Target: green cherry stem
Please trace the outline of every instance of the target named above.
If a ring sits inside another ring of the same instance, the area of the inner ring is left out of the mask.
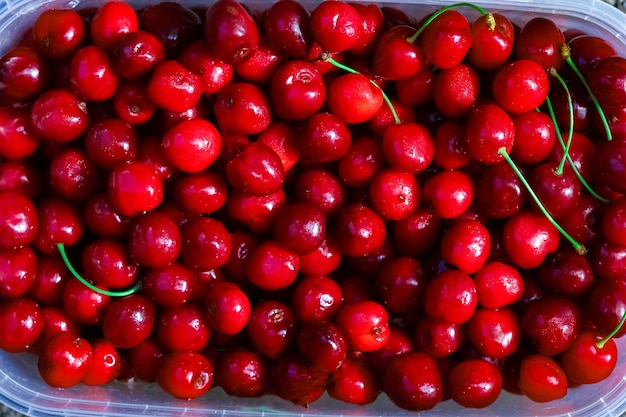
[[[600,349],[602,349],[606,343],[616,335],[621,329],[626,321],[626,312],[625,312],[617,326],[608,334],[602,339],[597,342],[596,341],[596,346]]]
[[[97,287],[90,283],[77,272],[70,262],[66,252],[64,244],[58,242],[57,247],[63,261],[68,269],[76,279],[77,279],[84,285],[93,291],[107,296],[116,297],[121,297],[125,296],[130,295],[138,291],[140,287],[140,283],[138,283],[134,286],[126,290],[120,291],[110,291],[101,289]]]
[[[592,188],[586,180],[582,175],[574,162],[571,157],[569,153],[565,152],[566,146],[560,131],[557,126],[556,118],[552,104],[550,99],[546,96],[546,105],[550,116],[554,124],[558,128],[555,129],[557,138],[559,140],[560,144],[564,151],[564,155],[573,171],[576,176],[586,190],[596,199],[605,204],[611,203],[609,200],[601,196],[596,192]]]
[[[438,10],[430,16],[412,36],[406,39],[410,43],[414,43],[428,25],[439,16],[449,10],[460,7],[470,7],[478,11],[481,15],[486,17],[486,22],[491,31],[495,28],[495,20],[491,14],[481,7],[472,3],[466,2],[460,2],[443,7]]]
[[[350,67],[335,60],[330,54],[326,52],[322,52],[320,55],[320,59],[325,62],[327,62],[340,69],[353,74],[361,74],[360,72]],[[369,79],[370,83],[380,90],[382,94],[383,99],[388,106],[391,112],[394,119],[395,124],[401,124],[401,121],[391,101],[385,92],[380,86],[380,85],[373,80]]]
[[[594,94],[584,76],[577,67],[573,61],[571,57],[571,51],[568,45],[564,44],[561,48],[561,54],[569,66],[574,72],[582,83],[594,105],[599,115],[607,136],[607,140],[612,141],[612,133],[609,126],[606,116],[599,103],[599,102]]]
[[[565,91],[568,105],[568,114],[569,118],[568,129],[568,139],[564,148],[563,149],[564,153],[558,166],[556,172],[557,175],[562,175],[566,161],[571,158],[569,154],[573,137],[574,127],[574,122],[573,103],[571,94],[567,85],[563,79],[558,73],[554,67],[548,69],[548,73],[559,82]],[[557,125],[555,122],[555,130],[561,132]],[[548,101],[549,97],[546,97],[546,101]],[[559,141],[563,142],[562,137]]]
[[[513,160],[509,155],[504,147],[503,147],[498,150],[498,154],[504,158],[514,171],[540,210],[549,221],[570,243],[578,254],[582,255],[586,253],[586,247],[578,242],[559,225],[545,207]]]

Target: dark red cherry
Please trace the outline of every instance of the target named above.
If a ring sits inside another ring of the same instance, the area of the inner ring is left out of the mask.
[[[217,58],[231,65],[239,64],[252,56],[259,44],[259,31],[256,22],[243,5],[234,0],[219,0],[209,7],[206,13],[204,37],[210,49]]]

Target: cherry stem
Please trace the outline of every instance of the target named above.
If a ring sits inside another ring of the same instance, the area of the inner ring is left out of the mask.
[[[325,62],[327,62],[338,68],[350,73],[362,75],[360,72],[350,67],[335,60],[330,54],[326,52],[322,52],[320,55],[320,59]],[[383,99],[390,109],[396,125],[402,123],[391,101],[385,92],[378,83],[370,78],[369,82],[381,91]]]
[[[73,276],[77,279],[84,285],[93,291],[103,295],[114,297],[121,297],[125,296],[130,295],[136,292],[140,289],[140,284],[139,282],[134,286],[126,290],[120,291],[109,291],[101,289],[95,286],[89,282],[78,273],[72,265],[67,255],[64,244],[60,243],[57,243],[57,247],[60,254],[66,266]]]
[[[595,198],[606,205],[611,201],[607,199],[595,192],[580,172],[578,168],[572,159],[570,154],[564,152],[564,156],[565,156],[574,173],[581,183],[586,190]],[[562,136],[557,123],[556,118],[552,104],[550,99],[546,96],[546,103],[549,114],[555,126],[556,135],[558,139],[561,146],[565,152],[566,146]]]
[[[503,147],[498,150],[498,154],[504,158],[514,171],[540,210],[549,221],[570,243],[578,254],[583,255],[586,253],[586,248],[567,233],[554,219],[545,207],[524,176],[506,150],[507,149]]]
[[[616,327],[608,334],[602,339],[597,342],[596,343],[597,348],[602,349],[606,343],[616,335],[621,329],[626,321],[626,312],[624,312],[620,321]]]
[[[548,69],[548,73],[559,82],[566,93],[568,108],[569,123],[568,124],[568,138],[566,146],[563,149],[564,154],[555,173],[559,176],[563,174],[565,163],[570,155],[569,154],[573,137],[574,127],[574,117],[572,96],[567,85],[563,79],[558,73],[555,68],[552,67]],[[555,130],[560,132],[560,130],[557,123],[555,123]],[[549,100],[547,96],[545,101]],[[560,141],[562,142],[562,137]]]
[[[589,85],[584,76],[577,67],[573,61],[571,57],[571,50],[568,45],[564,44],[561,48],[561,54],[567,63],[577,76],[585,88],[597,111],[599,115],[607,136],[607,140],[610,141],[612,140],[612,133],[609,126],[606,116],[599,103],[595,95],[592,91]]]
[[[426,27],[434,20],[442,14],[449,10],[459,7],[470,7],[478,11],[482,16],[486,16],[486,22],[491,31],[495,26],[495,20],[491,14],[481,7],[472,3],[466,2],[462,2],[449,5],[441,8],[432,14],[412,36],[406,39],[408,43],[414,43]]]

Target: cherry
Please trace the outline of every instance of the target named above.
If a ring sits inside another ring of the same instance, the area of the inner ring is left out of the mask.
[[[210,121],[198,118],[189,120],[182,121],[166,131],[162,139],[161,146],[164,152],[165,159],[170,163],[172,167],[184,172],[196,173],[205,170],[215,162],[220,152],[222,145],[222,139],[220,134],[214,125]]]
[[[411,352],[391,358],[383,380],[383,388],[393,403],[406,410],[426,410],[431,409],[444,399],[444,390],[440,372],[434,359],[422,352]]]
[[[471,28],[469,23],[466,17],[458,11],[449,9],[437,15],[434,20],[430,21],[423,30],[420,37],[421,43],[426,60],[439,69],[446,69],[451,68],[457,65],[463,60],[473,43]]]
[[[310,203],[295,203],[284,205],[277,213],[273,228],[276,240],[287,248],[303,255],[312,252],[318,248],[324,240],[326,232],[326,219],[324,214],[321,210]]]
[[[89,243],[82,252],[82,256],[81,261],[85,275],[96,284],[108,288],[124,288],[129,286],[134,282],[137,277],[137,266],[128,262],[126,249],[123,244],[115,240],[107,239],[98,239]]]
[[[574,341],[579,331],[581,324],[580,312],[576,304],[568,299],[558,296],[546,296],[528,305],[521,317],[520,321],[522,332],[529,337],[531,341],[537,349],[538,353],[546,355],[553,355],[564,352]]]
[[[253,233],[265,233],[270,231],[277,211],[285,202],[285,193],[281,188],[277,192],[264,196],[253,196],[236,191],[232,192],[226,203],[226,209],[232,218],[247,226]]]
[[[374,72],[384,79],[400,81],[416,75],[425,66],[426,60],[421,46],[417,43],[408,41],[415,33],[415,28],[408,25],[397,25],[386,30],[379,39],[374,48],[372,65]]]
[[[259,44],[259,30],[253,18],[241,4],[233,0],[220,0],[212,5],[206,12],[204,30],[204,37],[212,53],[219,59],[231,65],[239,64],[252,56]]]
[[[6,160],[0,166],[0,191],[14,191],[22,193],[32,198],[39,196],[42,187],[41,180],[32,165],[26,161],[21,159],[16,161]]]
[[[558,232],[543,215],[534,213],[526,210],[522,210],[507,219],[505,223],[503,233],[504,245],[506,252],[514,263],[518,266],[525,269],[535,268],[543,262],[547,255],[553,252],[558,248],[559,240]]]
[[[418,182],[414,175],[408,172],[391,169],[384,169],[375,174],[371,179],[369,187],[369,195],[373,208],[379,212],[385,220],[400,220],[407,217],[416,209],[420,202],[421,198],[421,190]]]
[[[48,85],[50,78],[50,70],[48,62],[45,59],[37,50],[24,46],[17,46],[2,56],[0,60],[0,90],[7,96],[16,100],[31,100],[44,91]]]
[[[196,40],[202,37],[202,21],[199,15],[189,8],[181,4],[174,2],[165,1],[148,5],[142,8],[138,16],[139,20],[139,28],[152,34],[158,38],[165,48],[167,58],[170,59],[179,56],[183,49]]]
[[[418,207],[411,215],[401,220],[394,222],[392,232],[394,241],[400,252],[406,255],[417,256],[423,255],[431,249],[438,241],[442,227],[441,219],[436,214],[433,209]]]
[[[305,324],[299,331],[296,337],[296,347],[300,355],[309,360],[312,366],[320,371],[329,373],[337,371],[343,364],[347,357],[348,351],[347,342],[345,338],[337,325],[327,321],[316,321]]]
[[[549,82],[547,74],[543,67],[539,64],[529,59],[519,59],[507,65],[498,70],[493,80],[492,89],[495,101],[506,111],[510,113],[524,113],[535,109],[541,105],[545,100],[547,96],[549,88]]]
[[[328,321],[332,320],[342,305],[342,291],[338,283],[328,277],[320,275],[309,275],[298,282],[293,291],[291,299],[295,318],[301,323],[308,323],[320,321]]]
[[[262,35],[260,39],[259,44],[252,56],[244,61],[235,65],[235,71],[238,76],[247,81],[263,84],[269,81],[278,67],[287,62],[288,58],[287,55],[277,50],[269,42],[266,36]]]
[[[240,397],[258,397],[262,395],[266,392],[268,383],[268,366],[265,359],[258,353],[254,351],[245,349],[235,349],[220,353],[215,368],[215,379],[219,381],[219,385],[228,395]]]
[[[512,151],[515,135],[515,127],[511,118],[505,110],[499,106],[489,103],[483,103],[475,106],[468,114],[466,126],[466,140],[465,145],[468,152],[471,156],[481,162],[489,164],[500,162],[504,158],[500,154],[500,149],[504,148],[508,154]]]
[[[45,253],[52,253],[57,251],[57,244],[63,244],[69,246],[76,244],[82,236],[84,228],[83,220],[77,207],[63,199],[56,197],[51,197],[40,202],[37,207],[37,215],[38,221],[37,234],[34,244],[39,251]]]
[[[4,301],[0,307],[0,312],[2,332],[0,334],[0,347],[7,352],[23,352],[33,346],[44,330],[44,319],[41,307],[29,297],[19,297]]]
[[[268,290],[275,290],[284,288],[294,282],[299,270],[300,261],[297,253],[275,241],[269,240],[261,243],[255,248],[248,259],[246,268],[249,281],[256,286]]]
[[[515,160],[522,164],[533,164],[541,162],[549,155],[556,141],[556,132],[553,124],[549,116],[545,113],[533,110],[525,113],[515,114],[511,116],[515,129],[515,140],[511,152],[511,157]]]
[[[447,229],[442,239],[440,247],[440,252],[443,260],[459,269],[467,274],[472,274],[478,271],[484,265],[488,258],[491,245],[490,235],[487,229],[479,221],[471,220],[459,222]]]
[[[382,139],[382,146],[383,152],[387,160],[393,168],[410,172],[415,174],[424,171],[433,160],[435,151],[434,146],[434,140],[431,133],[424,125],[416,123],[404,123],[391,126],[385,130]]]
[[[120,353],[117,350],[110,342],[103,338],[99,338],[91,342],[93,359],[90,367],[86,374],[82,378],[81,383],[90,386],[102,386],[117,379],[121,375],[122,369],[122,361]]]
[[[427,283],[427,279],[421,264],[417,259],[409,256],[392,258],[383,264],[376,278],[374,285],[377,294],[382,303],[389,312],[395,314],[407,314],[417,310],[422,306],[424,299],[424,294]]]
[[[159,369],[156,377],[156,381],[161,388],[167,393],[176,398],[187,399],[196,398],[206,393],[211,387],[214,376],[213,367],[208,359],[200,353],[181,351],[174,351],[165,354],[159,361]]]
[[[182,241],[181,254],[181,258],[184,264],[189,268],[196,271],[204,271],[213,269],[222,266],[227,262],[230,255],[231,247],[231,236],[222,222],[214,218],[201,216],[192,218],[182,225],[180,230]]]
[[[617,359],[617,348],[613,339],[608,339],[601,346],[599,343],[603,338],[604,334],[600,331],[596,329],[582,329],[572,344],[561,356],[561,364],[568,378],[577,383],[586,384],[591,384],[599,382],[607,378],[616,367]]]
[[[314,40],[324,51],[332,53],[342,52],[357,45],[359,41],[363,27],[361,17],[358,12],[352,5],[342,2],[322,2],[313,9],[310,16],[310,29]]]
[[[320,110],[326,99],[326,88],[320,72],[315,64],[302,60],[289,60],[278,67],[271,77],[271,87],[270,85],[272,107],[278,116],[287,120],[303,120]]]
[[[439,273],[427,284],[424,297],[425,303],[424,305],[426,313],[430,316],[437,319],[441,319],[453,324],[461,324],[467,322],[473,315],[477,306],[477,293],[474,281],[466,274],[458,270],[450,269]]]
[[[270,390],[280,398],[291,402],[297,405],[305,406],[320,398],[325,393],[325,385],[328,374],[321,372],[315,368],[300,356],[296,354],[288,354],[280,357],[270,365],[269,370],[268,378],[270,382]]]
[[[343,207],[337,217],[335,227],[336,241],[344,254],[351,256],[360,256],[370,254],[381,248],[386,238],[386,230],[383,218],[370,207],[363,204],[348,204]]]
[[[137,293],[128,296],[112,300],[104,315],[102,327],[104,337],[111,342],[117,347],[123,349],[128,349],[136,346],[148,338],[153,331],[156,318],[156,308],[144,295]]]
[[[215,172],[206,170],[202,172],[188,174],[180,178],[174,185],[174,194],[178,202],[183,209],[188,212],[198,214],[209,214],[215,212],[225,205],[228,195],[228,184],[226,180]]]
[[[483,70],[488,70],[498,68],[508,60],[513,51],[514,46],[515,30],[511,21],[506,17],[499,13],[494,13],[478,17],[471,25],[471,29],[473,41],[472,46],[467,54],[467,58],[472,67]],[[492,28],[489,21],[492,17],[494,21],[494,27]]]
[[[348,346],[353,349],[365,352],[375,351],[385,345],[389,341],[390,333],[387,312],[381,304],[368,300],[364,300],[344,305],[337,313],[335,322],[343,334],[346,339]]]
[[[619,57],[606,57],[596,61],[590,69],[587,78],[591,89],[601,105],[609,107],[622,107],[626,96],[623,91],[624,79],[624,72],[626,69],[626,59]]]
[[[128,245],[128,252],[132,260],[137,264],[151,268],[162,268],[171,265],[179,256],[181,249],[181,234],[179,228],[173,220],[168,215],[153,211],[135,219],[129,232]]]
[[[563,398],[567,393],[569,373],[565,371],[557,361],[548,356],[532,354],[523,358],[520,367],[519,386],[523,394],[535,402],[547,402]]]
[[[445,116],[452,117],[459,117],[467,113],[473,106],[477,100],[480,87],[480,83],[478,73],[470,66],[464,64],[460,64],[449,68],[443,69],[438,73],[434,83],[434,88],[433,97],[435,105],[438,111]]]
[[[333,378],[327,387],[328,395],[332,398],[351,404],[363,405],[373,403],[378,397],[378,385],[375,377],[373,373],[362,358],[353,358],[348,356],[339,369],[333,374]]]
[[[0,199],[3,203],[0,207],[0,244],[0,248],[7,249],[24,246],[33,242],[37,236],[38,228],[38,211],[31,198],[24,194],[16,191],[0,191]]]
[[[70,332],[61,332],[52,336],[45,345],[42,352],[39,356],[37,367],[40,375],[45,382],[52,387],[61,388],[67,388],[79,384],[88,373],[93,363],[93,349],[91,343],[85,339]]]
[[[352,142],[352,133],[341,119],[331,113],[319,112],[308,118],[303,127],[303,132],[299,132],[299,136],[297,142],[297,146],[304,160],[314,162],[329,162],[338,160],[345,156],[349,150]]]
[[[522,340],[522,334],[518,317],[511,309],[505,307],[497,309],[478,308],[468,322],[466,327],[469,340],[476,349],[482,354],[487,357],[494,358],[503,358],[513,355],[518,349]]]
[[[493,309],[498,309],[513,304],[523,296],[524,290],[524,281],[518,270],[512,266],[506,263],[498,261],[489,261],[480,269],[473,276],[476,287],[478,300],[478,304],[483,307]]]
[[[434,84],[436,77],[435,71],[428,67],[423,68],[413,75],[405,78],[400,79],[395,82],[397,99],[401,104],[408,106],[417,106],[425,104],[434,98]]]
[[[252,308],[249,321],[246,329],[252,344],[255,349],[266,357],[273,359],[277,358],[290,349],[295,341],[297,328],[296,327],[296,320],[293,311],[288,305],[276,300],[262,300]]]
[[[452,400],[464,407],[473,408],[483,408],[487,407],[497,400],[502,390],[502,376],[497,366],[491,363],[481,359],[468,359],[454,365],[448,372],[445,385]]]
[[[229,335],[239,333],[245,326],[250,318],[251,310],[251,305],[247,295],[235,284],[228,282],[215,282],[209,289],[206,295],[204,306],[207,317],[208,323],[213,329],[220,333]]]
[[[139,151],[139,139],[138,134],[133,126],[121,120],[113,118],[108,118],[92,122],[84,135],[85,148],[92,162],[102,168],[111,169],[118,164],[131,162],[136,159]]]
[[[89,121],[89,116],[86,105],[80,98],[70,91],[66,89],[49,89],[37,97],[33,103],[31,108],[30,115],[31,126],[35,135],[42,140],[47,140],[57,142],[68,142],[76,139],[84,133],[88,127]]]
[[[186,304],[181,306],[167,308],[160,310],[155,320],[156,338],[164,349],[172,351],[187,351],[198,352],[205,348],[209,340],[211,333],[204,311],[200,306],[193,304]]]
[[[281,0],[269,6],[265,13],[263,23],[263,27],[270,43],[276,48],[295,58],[302,58],[306,56],[313,43],[313,40],[310,28],[310,12],[300,3],[293,0]]]
[[[119,76],[115,73],[112,62],[105,50],[98,46],[94,45],[88,45],[81,48],[72,55],[69,68],[69,81],[71,89],[82,99],[88,101],[103,101],[112,98],[116,91],[119,85]]]
[[[67,58],[82,46],[86,36],[86,29],[84,21],[77,11],[69,9],[53,9],[44,11],[38,16],[33,25],[32,34],[35,43],[42,54],[48,58],[57,59]]]
[[[422,194],[424,201],[433,208],[436,215],[441,218],[447,219],[456,217],[462,214],[469,208],[473,201],[475,192],[473,179],[466,173],[459,170],[452,170],[448,171],[442,171],[429,178],[424,185]]]
[[[159,38],[147,31],[143,30],[135,30],[121,35],[117,41],[115,47],[112,52],[112,64],[117,74],[121,77],[127,80],[139,80],[150,76],[159,63],[163,62],[166,58],[166,52],[165,47]]]
[[[101,5],[92,18],[89,29],[92,42],[96,45],[106,50],[111,50],[117,46],[121,40],[126,34],[138,31],[139,27],[139,23],[137,14],[131,5],[120,2],[115,1]]]
[[[570,170],[559,172],[559,167],[554,163],[544,163],[535,167],[530,174],[528,180],[531,186],[547,210],[555,217],[559,217],[568,213],[568,211],[573,210],[578,202],[581,192],[580,180]]]
[[[414,337],[416,350],[426,353],[434,358],[441,358],[446,357],[459,350],[464,344],[467,338],[464,326],[450,323],[444,320],[436,319],[429,316],[424,316],[416,324]]]
[[[592,288],[595,280],[592,269],[586,257],[578,254],[570,250],[561,250],[548,256],[544,262],[539,268],[539,278],[542,285],[548,290],[557,295],[562,295],[571,298],[581,297],[587,294]]]
[[[565,43],[565,38],[562,32],[553,21],[544,17],[535,17],[526,22],[520,31],[516,39],[514,50],[515,55],[518,60],[525,59],[529,59],[536,62],[546,69],[553,68],[558,71],[564,64],[564,59],[561,52],[561,48]]]
[[[92,326],[101,324],[105,314],[111,302],[111,297],[95,291],[103,287],[96,287],[96,290],[90,288],[86,286],[77,279],[71,278],[66,281],[63,288],[62,301],[63,308],[72,319],[79,325]]]
[[[144,85],[136,82],[122,82],[122,83],[113,97],[113,104],[115,115],[120,119],[132,125],[140,125],[147,122],[152,117],[156,110],[156,106],[151,102],[147,96],[146,90]]]
[[[346,124],[355,124],[365,122],[377,114],[377,113],[383,105],[383,95],[382,90],[371,82],[369,78],[362,74],[348,73],[338,77],[329,84],[326,103],[331,113],[337,116]]]
[[[492,218],[503,219],[511,216],[519,211],[525,206],[527,198],[526,190],[518,177],[510,165],[505,162],[499,162],[485,167],[480,173],[476,181],[476,194],[475,199],[476,205],[481,213]]]
[[[259,87],[254,84],[246,82],[235,82],[227,85],[218,93],[213,105],[213,109],[221,132],[235,135],[239,134],[244,135],[258,134],[270,125],[271,121],[271,108],[270,101],[266,95]]]
[[[148,166],[141,162],[136,161],[115,166],[109,173],[107,184],[107,194],[111,205],[117,213],[126,216],[133,216],[156,208],[163,200],[163,184],[156,176],[155,172]]]
[[[146,87],[146,92],[151,101],[158,107],[171,112],[183,112],[191,108],[199,102],[203,91],[200,77],[175,60],[165,60],[158,63],[153,71]]]

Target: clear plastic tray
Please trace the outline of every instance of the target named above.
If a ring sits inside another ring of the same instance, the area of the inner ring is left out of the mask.
[[[213,416],[386,416],[412,415],[416,413],[405,413],[394,405],[382,394],[375,403],[365,406],[355,406],[342,403],[325,396],[305,409],[272,396],[252,399],[233,398],[226,395],[219,389],[212,390],[207,395],[192,401],[176,400],[166,395],[154,384],[116,382],[103,387],[78,386],[68,389],[54,389],[45,384],[39,376],[36,365],[36,356],[29,354],[12,354],[0,351],[0,401],[23,414],[34,416]],[[418,414],[422,416],[465,416],[469,417],[508,416],[518,417],[595,416],[620,416],[626,412],[626,338],[617,341],[621,353],[615,373],[601,383],[573,388],[563,399],[546,404],[533,403],[526,398],[504,392],[496,403],[486,409],[476,410],[462,408],[451,401],[441,403],[434,409]],[[474,2],[490,11],[502,13],[519,25],[536,16],[550,17],[561,28],[577,28],[606,39],[622,55],[626,56],[626,15],[600,0],[517,0]],[[0,0],[0,54],[7,51],[43,10],[54,8],[93,6],[100,3],[96,0]],[[441,0],[427,0],[408,2],[378,0],[377,2],[397,6],[421,16],[449,3]],[[261,9],[272,1],[244,0],[247,5]],[[200,0],[180,1],[190,6],[206,3]],[[136,6],[155,2],[148,0],[131,1]]]

